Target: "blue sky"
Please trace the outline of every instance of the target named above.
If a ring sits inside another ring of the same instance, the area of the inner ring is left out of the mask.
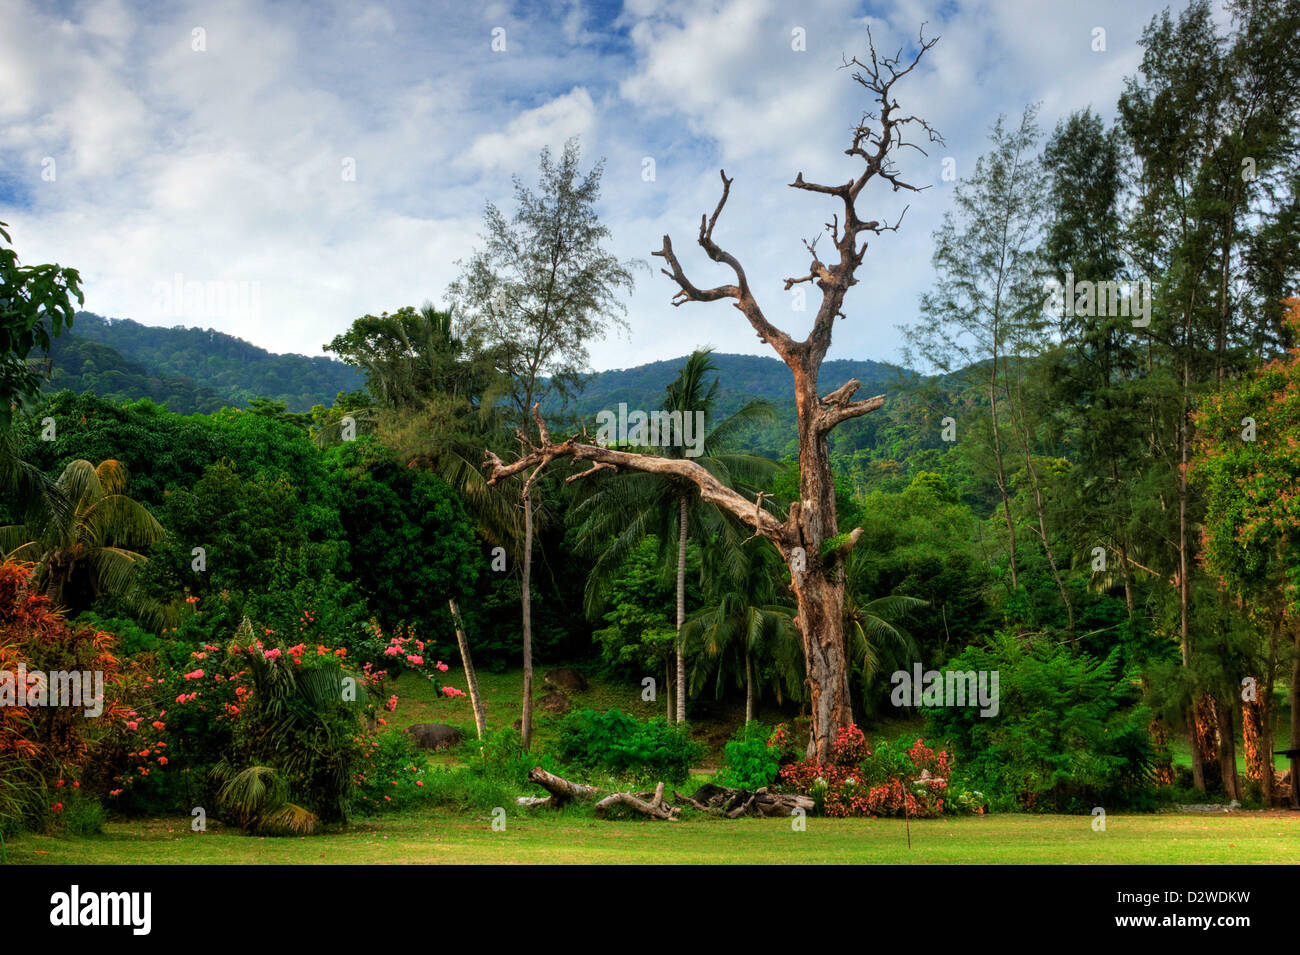
[[[930,284],[931,235],[948,204],[951,185],[940,180],[942,158],[953,157],[958,175],[972,168],[992,120],[1039,100],[1044,130],[1071,111],[1088,105],[1110,117],[1124,78],[1140,64],[1140,31],[1164,5],[1134,0],[1075,4],[1013,0],[967,3],[802,1],[473,3],[35,3],[0,0],[0,211],[25,262],[56,261],[82,270],[89,311],[155,324],[211,326],[272,350],[313,354],[360,315],[443,298],[445,289],[477,241],[485,200],[510,208],[512,174],[533,182],[538,151],[579,135],[586,163],[606,157],[602,211],[618,255],[651,262],[627,300],[629,330],[590,345],[595,368],[623,367],[674,357],[706,343],[728,352],[770,354],[735,310],[719,303],[670,306],[673,286],[650,256],[668,232],[697,286],[729,280],[692,242],[700,214],[717,203],[719,165],[736,181],[715,238],[740,258],[770,319],[802,338],[816,309],[796,312],[782,280],[808,271],[803,247],[835,210],[829,201],[787,188],[798,170],[811,180],[844,181],[853,170],[841,150],[864,104],[840,57],[864,52],[868,24],[882,49],[909,45],[922,21],[941,41],[896,92],[905,110],[924,116],[945,135],[946,146],[901,160],[911,178],[935,185],[912,201],[901,232],[873,239],[830,358],[898,359],[899,324],[915,321],[918,297]],[[257,289],[256,308],[165,300],[180,275],[183,282],[244,283]],[[896,217],[906,199],[869,190],[864,207],[874,218]],[[1106,51],[1091,50],[1096,27],[1106,30]],[[654,182],[641,176],[645,157],[655,160]],[[795,28],[805,31],[806,50],[792,49]],[[493,30],[504,30],[505,50],[492,50]]]

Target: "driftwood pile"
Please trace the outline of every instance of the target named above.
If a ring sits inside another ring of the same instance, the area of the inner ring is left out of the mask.
[[[602,791],[595,787],[569,781],[537,767],[530,772],[529,780],[547,790],[549,795],[542,797],[518,797],[519,805],[528,807],[547,806],[558,808],[571,801],[599,800],[593,805],[597,815],[604,818],[614,806],[623,806],[654,819],[675,820],[680,817],[682,806],[664,802],[665,786],[661,781],[653,792],[617,792],[602,796]],[[674,791],[673,796],[678,802],[704,812],[733,819],[743,816],[790,816],[796,808],[809,812],[814,806],[813,800],[805,796],[770,793],[766,788],[752,791],[707,784],[699,789],[693,798]]]
[[[789,817],[797,808],[809,813],[814,807],[814,799],[801,795],[772,793],[766,787],[754,790],[735,789],[707,783],[697,791],[694,797],[687,797],[675,791],[674,796],[699,810],[733,819],[748,815],[754,815],[766,817],[778,816]]]

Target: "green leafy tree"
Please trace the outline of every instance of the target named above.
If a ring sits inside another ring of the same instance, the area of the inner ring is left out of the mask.
[[[0,430],[7,430],[11,423],[13,406],[30,403],[39,395],[41,375],[27,363],[30,353],[37,347],[48,354],[51,346],[51,333],[56,336],[72,325],[75,312],[72,299],[81,305],[84,301],[78,270],[54,265],[21,266],[6,223],[0,222],[0,326]]]
[[[1251,601],[1263,618],[1268,642],[1261,654],[1265,679],[1258,690],[1262,781],[1265,798],[1272,797],[1273,700],[1282,634],[1290,628],[1293,639],[1290,681],[1291,746],[1300,746],[1300,625],[1300,532],[1300,354],[1272,362],[1206,401],[1196,419],[1197,440],[1192,469],[1193,483],[1204,488],[1207,498],[1203,562],[1229,594]],[[1291,299],[1290,325],[1300,333],[1300,300]],[[1296,803],[1296,771],[1292,771],[1292,803]]]

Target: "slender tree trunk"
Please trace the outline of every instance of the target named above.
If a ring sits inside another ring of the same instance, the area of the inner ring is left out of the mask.
[[[672,657],[666,657],[664,662],[665,666],[664,676],[665,680],[666,719],[669,724],[673,723],[675,718],[674,697],[673,689],[674,683],[672,669]]]
[[[530,749],[532,730],[533,661],[532,656],[531,599],[531,566],[533,535],[533,514],[530,490],[525,486],[523,501],[525,513],[525,538],[521,577],[522,636],[523,646],[523,692],[521,721],[522,747],[526,753]]]
[[[1121,574],[1123,583],[1128,619],[1132,621],[1135,611],[1135,605],[1132,584],[1132,580],[1128,557],[1128,537],[1122,521],[1117,520],[1116,537],[1116,543],[1121,559]],[[1116,500],[1120,499],[1119,488],[1118,466],[1113,454],[1110,459],[1112,475],[1112,487],[1114,491]]]
[[[999,428],[996,383],[997,355],[995,350],[989,388],[992,433],[997,473],[997,484],[1002,500],[1004,515],[1009,537],[1009,554],[1012,585],[1013,590],[1018,589],[1018,576],[1016,556],[1016,541],[1014,521],[1011,512]]]
[[[1266,805],[1272,806],[1275,793],[1274,765],[1275,715],[1273,700],[1278,664],[1278,645],[1284,618],[1282,612],[1277,612],[1271,622],[1268,659],[1262,695],[1257,704],[1260,723],[1260,754],[1262,795]]]
[[[479,692],[477,679],[465,630],[457,602],[453,597],[448,600],[467,683],[467,688],[474,714],[477,734],[480,741],[485,736],[486,730],[485,714]]]
[[[1300,748],[1300,626],[1296,626],[1294,633],[1294,651],[1290,685],[1290,749]],[[1290,762],[1290,801],[1293,808],[1300,808],[1300,759],[1292,758]]]
[[[746,648],[745,655],[746,701],[746,724],[755,720],[755,700],[752,658],[750,651]]]
[[[685,588],[687,545],[688,499],[684,494],[679,501],[679,531],[676,591],[676,625],[677,629],[676,652],[676,721],[683,724],[686,720],[686,667],[684,651],[681,635],[685,620]]]
[[[1201,792],[1205,792],[1207,788],[1205,773],[1205,766],[1216,759],[1217,749],[1217,715],[1211,699],[1207,696],[1201,696],[1193,705],[1191,711],[1191,749],[1194,787]]]
[[[1132,578],[1129,566],[1127,543],[1122,537],[1119,544],[1121,560],[1121,570],[1127,610],[1128,619],[1132,621],[1135,611],[1135,604],[1132,583]]]
[[[1226,703],[1216,698],[1215,704],[1219,733],[1219,745],[1218,752],[1220,772],[1225,795],[1231,800],[1240,801],[1241,794],[1236,762],[1234,718],[1232,697]]]
[[[1053,553],[1047,531],[1041,487],[1032,463],[1029,429],[1024,410],[1019,368],[1017,363],[1016,389],[1017,396],[1021,398],[1021,406],[1018,412],[1014,403],[1010,402],[1013,421],[1017,424],[1027,474],[1030,479],[1041,541],[1055,582],[1067,613],[1067,627],[1072,651],[1077,653],[1078,649],[1074,609]]]

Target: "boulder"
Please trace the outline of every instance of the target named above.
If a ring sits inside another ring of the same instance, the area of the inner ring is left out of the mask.
[[[458,745],[462,740],[462,734],[459,729],[448,724],[438,723],[418,723],[407,727],[406,732],[412,736],[419,748],[439,750]]]
[[[583,692],[587,690],[589,685],[585,675],[578,671],[567,667],[560,667],[548,671],[544,676],[543,681],[546,686],[571,693],[576,692]]]

